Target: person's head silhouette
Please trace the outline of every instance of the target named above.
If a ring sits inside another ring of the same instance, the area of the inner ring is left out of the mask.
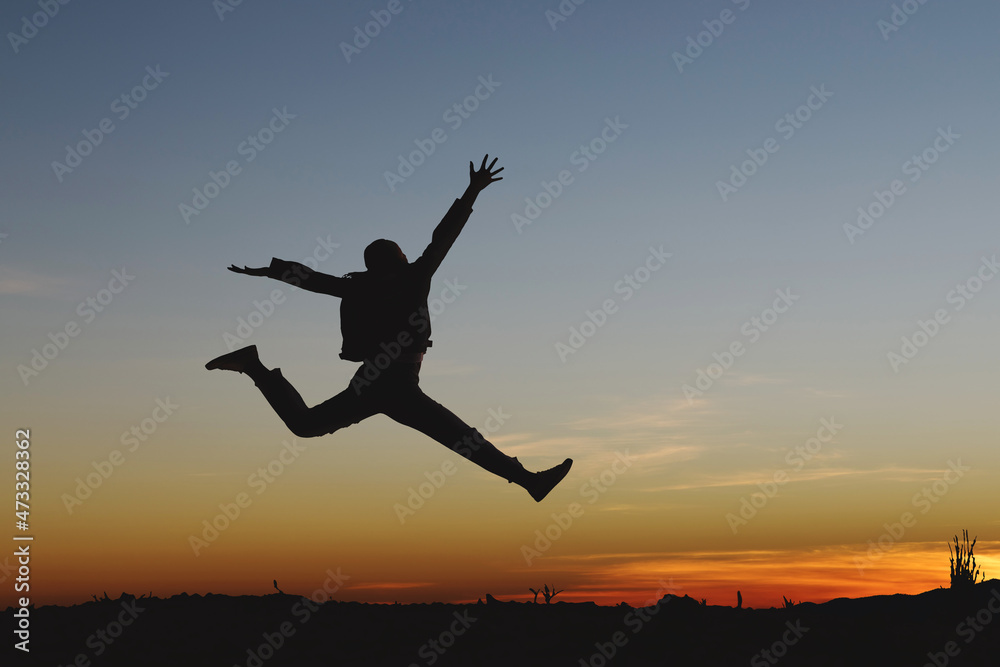
[[[396,272],[408,263],[406,256],[395,242],[384,239],[378,239],[367,246],[364,252],[364,259],[366,267],[371,273],[386,274]]]

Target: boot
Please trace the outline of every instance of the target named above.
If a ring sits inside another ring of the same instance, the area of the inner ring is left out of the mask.
[[[525,469],[516,457],[509,457],[483,438],[475,428],[471,432],[474,444],[459,449],[459,453],[478,465],[511,483],[515,483],[527,490],[535,501],[539,502],[564,478],[571,468],[572,460],[567,458],[564,462],[550,469],[539,472],[531,472]]]
[[[250,374],[250,372],[263,368],[259,359],[257,349],[255,345],[251,345],[217,357],[205,364],[206,369],[211,370],[220,369],[233,371]]]
[[[519,484],[526,489],[536,502],[540,502],[568,473],[573,463],[572,459],[566,458],[562,463],[552,468],[542,471],[534,473],[530,473],[531,478],[527,484]],[[515,457],[513,461],[518,461]]]

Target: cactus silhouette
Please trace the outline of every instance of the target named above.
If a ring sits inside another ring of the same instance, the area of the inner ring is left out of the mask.
[[[954,536],[955,551],[949,543],[951,587],[961,589],[973,586],[976,582],[978,576],[985,582],[985,575],[980,572],[973,553],[977,538],[973,538],[970,545],[967,530],[963,530],[963,543],[960,543],[957,535]]]

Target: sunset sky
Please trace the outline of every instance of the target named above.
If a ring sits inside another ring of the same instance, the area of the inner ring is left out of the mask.
[[[528,588],[555,584],[566,600],[643,603],[669,591],[720,604],[765,607],[793,600],[917,592],[948,585],[948,540],[968,528],[987,578],[1000,573],[998,396],[1000,273],[997,3],[724,0],[671,2],[398,0],[355,3],[71,2],[47,17],[36,0],[12,0],[1,7],[0,293],[4,302],[0,391],[8,448],[0,492],[12,503],[15,429],[30,429],[32,597],[37,604],[73,604],[107,592],[267,594],[274,588],[308,595],[340,572],[339,600],[418,602],[532,598]],[[432,283],[433,342],[422,368],[421,388],[533,470],[574,458],[571,474],[542,504],[419,433],[380,416],[321,439],[295,439],[246,377],[203,367],[228,349],[251,343],[315,405],[345,388],[358,365],[340,360],[339,300],[225,270],[229,264],[264,266],[275,256],[337,275],[363,269],[363,249],[374,238],[393,238],[413,260],[468,179],[468,162],[498,156],[504,179],[487,189]],[[13,602],[12,546],[0,554],[0,607]]]

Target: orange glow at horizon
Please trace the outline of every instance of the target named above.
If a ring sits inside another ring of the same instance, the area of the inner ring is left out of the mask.
[[[950,585],[948,553],[939,542],[896,545],[891,552],[867,562],[863,548],[851,545],[804,550],[745,552],[714,552],[679,554],[658,558],[653,554],[640,554],[631,559],[605,563],[605,557],[572,559],[568,557],[552,568],[550,579],[568,571],[575,571],[591,581],[629,582],[625,585],[597,585],[568,591],[560,596],[569,601],[594,601],[600,604],[616,604],[624,600],[633,605],[649,605],[667,593],[707,600],[708,604],[735,607],[737,590],[742,593],[744,607],[762,608],[783,605],[784,598],[798,602],[822,603],[833,599],[898,594],[912,595]],[[1000,558],[975,556],[983,573],[995,572]],[[978,547],[995,551],[998,544],[981,543]]]
[[[550,557],[545,563],[495,572],[488,581],[473,579],[471,573],[453,572],[421,581],[407,580],[400,572],[388,573],[383,580],[359,574],[349,577],[331,599],[374,603],[473,602],[489,593],[502,600],[530,601],[534,597],[527,589],[549,584],[563,590],[554,601],[587,602],[613,606],[623,601],[633,606],[649,606],[666,594],[687,595],[712,605],[735,606],[737,590],[742,593],[744,607],[763,608],[783,605],[783,597],[798,602],[825,602],[835,598],[918,593],[949,585],[948,555],[941,542],[899,544],[881,557],[867,563],[861,545],[843,545],[801,550],[766,551],[615,554]],[[149,577],[150,553],[144,569],[124,567],[103,578],[97,590],[88,574],[101,566],[92,557],[71,561],[72,565],[49,564],[37,574],[38,590],[32,592],[37,604],[76,604],[106,592],[113,598],[124,592],[168,597],[185,591],[192,594],[265,595],[275,592],[270,579],[262,581],[253,566],[235,567],[229,558],[220,559],[199,569],[172,569],[164,563],[154,580]],[[277,577],[280,588],[287,593],[312,596],[337,570],[314,565],[315,557],[292,572],[283,569]],[[996,571],[1000,558],[977,555],[977,561],[987,577]],[[983,542],[977,548],[995,553],[1000,544]],[[167,562],[178,555],[160,555]],[[482,591],[470,598],[469,590]],[[373,564],[373,571],[385,570]]]

